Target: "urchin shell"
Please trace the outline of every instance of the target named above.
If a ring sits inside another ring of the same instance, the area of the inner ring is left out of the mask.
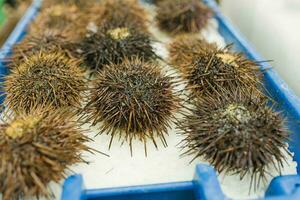
[[[81,47],[80,50],[87,66],[93,71],[99,70],[105,65],[112,63],[116,64],[121,62],[125,57],[129,57],[137,56],[141,57],[146,61],[158,58],[151,44],[152,40],[148,35],[143,33],[139,32],[132,28],[122,27],[117,28],[103,28],[99,30],[95,33],[85,38],[79,45]]]
[[[208,49],[204,51],[199,54],[189,63],[181,66],[182,74],[183,78],[187,81],[187,87],[191,92],[193,96],[217,93],[222,90],[234,90],[238,89],[243,90],[256,90],[258,95],[262,87],[261,82],[262,74],[258,66],[258,64],[246,58],[242,53],[238,53],[230,52],[230,47],[220,49],[218,48],[212,49]]]
[[[268,169],[274,167],[279,173],[286,159],[284,152],[288,153],[287,144],[289,133],[285,126],[285,120],[281,114],[273,111],[271,107],[268,107],[266,98],[258,98],[255,93],[245,93],[238,91],[232,92],[223,92],[218,95],[203,97],[194,102],[193,107],[190,114],[186,115],[184,119],[178,123],[179,133],[186,137],[182,142],[182,147],[186,150],[184,154],[193,156],[194,159],[201,157],[207,160],[218,172],[233,173],[239,174],[241,179],[246,175],[250,174],[256,187],[260,181],[264,181],[268,174]]]
[[[29,28],[29,34],[34,35],[41,32],[50,30],[58,32],[67,38],[72,41],[76,41],[84,37],[87,31],[87,27],[89,20],[85,12],[82,11],[78,6],[72,5],[67,5],[60,4],[56,5],[53,5],[42,10],[42,11],[37,17],[31,24]]]
[[[39,52],[40,51],[45,51],[52,52],[57,51],[64,52],[64,54],[68,57],[72,58],[76,56],[78,54],[75,54],[72,47],[72,43],[69,40],[59,33],[55,31],[46,31],[39,34],[38,33],[33,35],[26,35],[24,39],[13,47],[13,51],[12,55],[8,60],[8,66],[11,68],[22,63],[26,57],[29,57]]]
[[[184,73],[185,71],[186,66],[194,64],[192,62],[199,56],[204,56],[202,55],[206,53],[204,52],[214,51],[217,49],[217,45],[214,43],[210,43],[203,39],[195,35],[187,34],[183,34],[185,35],[180,35],[175,37],[172,42],[168,45],[168,50],[170,54],[170,58],[169,60],[172,65],[173,66],[177,68],[180,72]]]
[[[119,136],[129,143],[132,154],[132,140],[137,139],[144,142],[146,151],[146,141],[150,139],[157,148],[156,138],[160,139],[165,147],[167,145],[164,134],[167,134],[167,130],[174,117],[174,113],[177,109],[179,105],[179,99],[174,91],[174,82],[172,78],[163,74],[155,63],[151,62],[144,62],[142,59],[136,58],[126,59],[121,64],[112,64],[105,67],[95,78],[92,91],[85,109],[86,114],[85,117],[87,122],[91,122],[93,126],[100,122],[102,123],[100,133],[106,133],[111,135],[111,143],[113,138]]]
[[[99,15],[99,21],[101,26],[108,26],[117,28],[118,27],[133,27],[141,32],[148,33],[148,25],[149,21],[147,12],[140,6],[138,1],[136,0],[104,0],[102,4],[102,6],[104,9],[102,15]]]
[[[194,33],[199,31],[207,25],[208,21],[212,16],[212,11],[205,5],[201,1],[197,0],[165,0],[157,3],[157,13],[156,18],[158,25],[161,29],[174,34],[183,33]]]
[[[80,107],[83,93],[86,89],[84,78],[84,74],[80,68],[77,60],[71,59],[65,56],[65,54],[58,51],[56,53],[52,53],[41,51],[33,55],[26,58],[24,62],[12,69],[11,74],[5,77],[4,88],[6,96],[4,103],[11,109],[15,111],[22,110],[28,113],[33,105],[50,105],[54,108],[68,107],[72,107],[72,109]]]
[[[16,116],[6,120],[0,125],[0,146],[1,150],[0,155],[0,163],[1,167],[0,176],[0,191],[4,200],[29,198],[38,197],[51,197],[51,192],[47,187],[50,182],[54,182],[59,183],[65,176],[69,166],[76,163],[85,162],[81,156],[82,151],[90,151],[92,150],[83,143],[90,141],[82,132],[82,131],[67,112],[63,111],[59,111],[51,112],[43,108],[36,110],[29,114],[24,114],[20,113]]]

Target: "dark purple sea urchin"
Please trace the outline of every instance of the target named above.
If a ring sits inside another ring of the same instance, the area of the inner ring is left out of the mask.
[[[167,144],[165,137],[168,128],[179,105],[179,100],[174,91],[174,83],[171,77],[162,74],[159,68],[155,63],[149,62],[144,62],[143,59],[135,58],[130,59],[125,59],[121,64],[111,64],[106,66],[95,78],[91,94],[85,109],[86,113],[85,119],[93,125],[102,122],[100,133],[107,133],[111,135],[111,143],[114,138],[119,136],[129,143],[132,154],[132,140],[137,139],[141,141],[145,144],[145,154],[146,152],[146,140],[151,139],[157,148],[156,138],[159,138],[165,147]]]
[[[279,173],[286,159],[284,152],[288,152],[287,147],[287,142],[289,134],[285,126],[284,120],[280,113],[274,112],[271,108],[267,106],[267,100],[258,98],[256,94],[251,95],[236,91],[228,93],[223,91],[220,95],[206,96],[199,99],[194,102],[194,107],[191,111],[191,114],[187,115],[178,125],[180,132],[185,138],[182,142],[182,147],[186,149],[185,155],[191,155],[195,158],[202,157],[215,167],[218,172],[233,173],[239,174],[242,180],[245,175],[250,174],[255,186],[265,179],[268,174],[269,167],[274,167]]]
[[[113,28],[102,27],[98,32],[92,34],[84,39],[80,44],[80,50],[85,60],[86,65],[93,71],[100,70],[103,66],[111,63],[116,64],[120,63],[126,57],[130,58],[134,56],[142,57],[146,61],[157,58],[157,57],[151,44],[152,41],[150,37],[146,34],[139,32],[132,28],[123,27]]]
[[[47,185],[52,181],[58,183],[64,178],[70,165],[81,162],[85,162],[81,156],[82,151],[92,151],[84,143],[90,140],[83,134],[78,125],[74,122],[69,114],[63,110],[51,112],[44,108],[36,110],[29,114],[21,114],[5,121],[0,126],[0,164],[1,168],[0,173],[0,190],[3,200],[46,197],[50,198],[52,194]]]
[[[208,20],[213,14],[211,10],[199,0],[165,0],[157,3],[157,14],[156,19],[160,28],[166,31],[174,34],[181,33],[192,33],[200,31],[204,27],[205,27],[208,22]]]

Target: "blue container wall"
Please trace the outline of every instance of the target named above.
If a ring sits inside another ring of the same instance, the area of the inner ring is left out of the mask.
[[[220,200],[226,199],[219,185],[216,174],[212,167],[204,165],[199,165],[196,170],[195,177],[193,181],[143,186],[119,188],[102,189],[96,190],[85,190],[83,180],[83,178],[79,175],[70,176],[65,182],[63,189],[62,200],[116,200],[148,200],[152,199],[159,200],[194,200],[198,199],[209,200],[213,199]],[[265,86],[279,105],[279,109],[284,111],[288,120],[288,125],[291,132],[290,150],[294,153],[294,160],[300,163],[300,135],[299,137],[300,102],[299,98],[293,93],[268,63],[262,63],[262,69],[264,72],[265,82]],[[204,0],[209,6],[215,10],[215,17],[219,23],[219,31],[228,44],[233,43],[235,50],[242,51],[251,59],[258,61],[265,60],[259,56],[230,23],[221,14],[214,0]],[[282,177],[276,177],[272,182],[266,193],[266,200],[285,199],[300,199],[300,176],[284,176]],[[23,38],[27,26],[37,13],[41,4],[41,0],[34,0],[32,5],[28,10],[2,48],[0,54],[0,73],[1,77],[5,76],[8,71],[3,61],[10,54],[12,46],[17,42]],[[297,166],[298,175],[300,171],[300,166]],[[0,100],[2,102],[3,98]]]
[[[126,188],[122,188],[122,191],[110,190],[101,191],[99,190],[90,190],[86,191],[86,196],[88,200],[141,200],[145,199],[166,200],[170,199],[175,200],[195,200],[195,198],[193,190],[193,186],[192,182],[181,182],[183,183],[178,183],[170,185],[171,184],[144,187],[141,191],[139,187],[136,188],[132,187]],[[123,191],[128,191],[127,193]],[[174,188],[174,190],[171,189]]]
[[[3,45],[0,51],[0,77],[4,77],[6,74],[7,76],[8,71],[7,67],[5,65],[5,61],[7,57],[11,54],[11,50],[14,44],[15,44],[23,38],[26,34],[26,29],[28,25],[34,18],[36,16],[41,5],[41,0],[33,0],[32,4],[28,9],[23,17],[22,17],[17,25],[6,41]],[[0,93],[0,103],[2,103],[5,97],[1,94],[3,94],[3,90],[1,88]],[[3,79],[1,78],[0,80],[3,81]]]
[[[171,183],[140,186],[127,187],[115,188],[97,189],[93,190],[85,190],[82,175],[74,175],[69,177],[65,182],[63,188],[62,200],[154,200],[201,200],[223,200],[227,199],[222,191],[215,172],[213,168],[207,165],[198,165],[196,168],[195,176],[193,181]]]

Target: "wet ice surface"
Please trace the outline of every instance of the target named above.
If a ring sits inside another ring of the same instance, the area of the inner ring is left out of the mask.
[[[144,148],[144,144],[138,141],[133,141],[133,156],[131,156],[129,146],[126,142],[122,145],[122,141],[115,139],[110,150],[108,148],[110,136],[105,134],[96,136],[99,126],[91,127],[87,124],[82,128],[91,130],[87,134],[95,140],[87,145],[93,148],[110,155],[109,158],[98,153],[94,154],[84,153],[83,156],[91,164],[79,164],[71,167],[74,173],[78,173],[83,175],[86,188],[90,189],[116,187],[141,185],[162,183],[184,181],[192,180],[195,170],[196,164],[207,164],[205,160],[198,159],[191,163],[192,157],[181,157],[182,150],[176,145],[182,140],[182,136],[177,134],[174,125],[168,132],[169,136],[165,136],[169,146],[165,148],[158,140],[159,148],[157,150],[151,142],[147,142],[147,148],[148,156],[145,158]],[[220,174],[218,177],[224,192],[228,197],[236,199],[250,199],[263,196],[266,186],[262,185],[257,191],[249,194],[250,180],[248,177],[241,181],[239,180],[239,176]],[[172,40],[167,34],[160,31],[152,24],[150,30],[155,36],[158,42],[153,45],[159,55],[167,60],[168,52],[165,46]],[[224,47],[225,43],[223,37],[217,32],[218,24],[216,20],[212,19],[207,27],[199,33],[203,37],[210,42],[216,42],[219,47]],[[288,162],[284,167],[282,171],[283,175],[296,173],[296,163],[289,157]],[[62,190],[62,185],[54,184],[49,185],[55,194],[59,200]],[[147,8],[150,13],[154,13],[153,7],[148,5]],[[171,67],[165,67],[161,70],[168,71]],[[279,175],[271,171],[269,172],[274,175]],[[267,181],[271,181],[271,178]]]

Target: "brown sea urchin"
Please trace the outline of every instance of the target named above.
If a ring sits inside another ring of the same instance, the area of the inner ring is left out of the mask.
[[[250,174],[256,187],[260,181],[264,181],[268,172],[269,167],[274,167],[279,173],[286,159],[284,151],[288,152],[286,143],[289,135],[284,123],[284,120],[280,113],[274,112],[271,108],[267,106],[267,100],[259,98],[255,93],[246,94],[242,92],[235,91],[230,93],[224,92],[219,95],[210,96],[206,96],[195,102],[191,113],[178,123],[181,135],[182,133],[185,137],[181,145],[187,150],[184,154],[193,156],[195,158],[202,157],[215,167],[218,172],[235,173],[239,174],[241,179],[246,175]]]
[[[262,76],[257,63],[254,62],[246,58],[243,54],[230,52],[228,47],[220,49],[217,48],[213,49],[208,49],[198,54],[191,62],[181,66],[182,75],[185,80],[187,80],[187,88],[193,92],[193,95],[209,94],[217,92],[224,89],[231,90],[239,89],[243,90],[247,90],[256,88],[258,94],[260,93],[258,88],[262,87],[261,86],[261,78]]]
[[[217,50],[217,45],[214,43],[210,43],[196,35],[188,34],[183,34],[185,35],[180,35],[175,37],[172,42],[168,45],[168,50],[170,54],[170,63],[175,67],[181,72],[184,73],[185,71],[186,66],[193,64],[192,62],[199,56],[203,56],[206,52],[213,51]]]
[[[55,31],[46,31],[41,33],[37,33],[33,35],[26,35],[24,39],[20,42],[15,45],[13,49],[13,53],[11,57],[9,58],[8,62],[8,66],[11,68],[23,62],[25,58],[35,54],[40,51],[42,50],[51,52],[59,50],[62,52],[64,52],[66,56],[70,57],[70,58],[75,56],[75,53],[73,52],[71,43],[69,40],[59,33]]]
[[[111,25],[109,26],[113,28],[122,27],[133,27],[139,31],[141,32],[148,33],[148,23],[149,21],[147,12],[140,6],[138,1],[136,0],[104,0],[102,4],[101,5],[104,9],[102,14],[100,15],[99,16],[99,25],[104,26],[106,26]]]
[[[50,112],[43,109],[34,110],[31,114],[21,114],[6,121],[0,125],[0,146],[1,150],[0,155],[0,163],[1,167],[0,174],[0,190],[3,200],[19,199],[37,197],[51,197],[51,192],[47,187],[50,182],[54,182],[59,183],[65,176],[69,166],[76,163],[85,162],[81,157],[82,151],[91,151],[84,143],[90,141],[82,132],[77,124],[71,118],[71,116],[64,111],[60,111]]]
[[[146,152],[146,140],[151,139],[157,148],[155,138],[159,138],[165,147],[167,144],[165,135],[174,115],[174,111],[178,108],[179,100],[174,91],[174,86],[172,78],[163,74],[155,63],[149,62],[144,62],[142,59],[136,58],[126,59],[120,64],[113,64],[106,66],[95,78],[91,95],[86,108],[86,120],[94,125],[102,121],[100,133],[106,132],[111,135],[111,143],[113,138],[119,136],[129,143],[132,154],[132,140],[137,139],[145,143],[145,154]]]
[[[174,34],[181,33],[192,33],[200,31],[208,23],[208,19],[212,17],[212,11],[199,0],[165,0],[157,3],[157,12],[156,19],[160,28],[166,31]]]
[[[41,51],[34,55],[27,57],[23,63],[15,67],[9,75],[5,78],[4,89],[6,95],[5,104],[11,109],[15,111],[22,110],[28,112],[33,105],[51,105],[55,108],[68,107],[76,108],[80,106],[82,95],[86,88],[84,78],[84,74],[80,68],[77,60],[70,59],[60,52],[52,53]]]
[[[63,36],[68,38],[69,40],[76,41],[84,37],[86,33],[87,29],[88,22],[89,20],[85,12],[84,12],[78,7],[74,5],[67,5],[59,4],[57,5],[53,5],[42,10],[42,11],[37,17],[31,24],[29,28],[29,34],[34,35],[37,33],[39,33],[50,30],[52,31],[56,31],[63,35]]]
[[[104,65],[112,63],[116,64],[121,62],[126,57],[138,56],[143,58],[145,60],[149,60],[157,58],[157,56],[152,46],[151,45],[152,39],[146,34],[139,32],[132,28],[122,27],[116,28],[103,28],[99,30],[95,33],[85,38],[80,44],[80,52],[82,52],[86,65],[93,71],[101,69]]]

